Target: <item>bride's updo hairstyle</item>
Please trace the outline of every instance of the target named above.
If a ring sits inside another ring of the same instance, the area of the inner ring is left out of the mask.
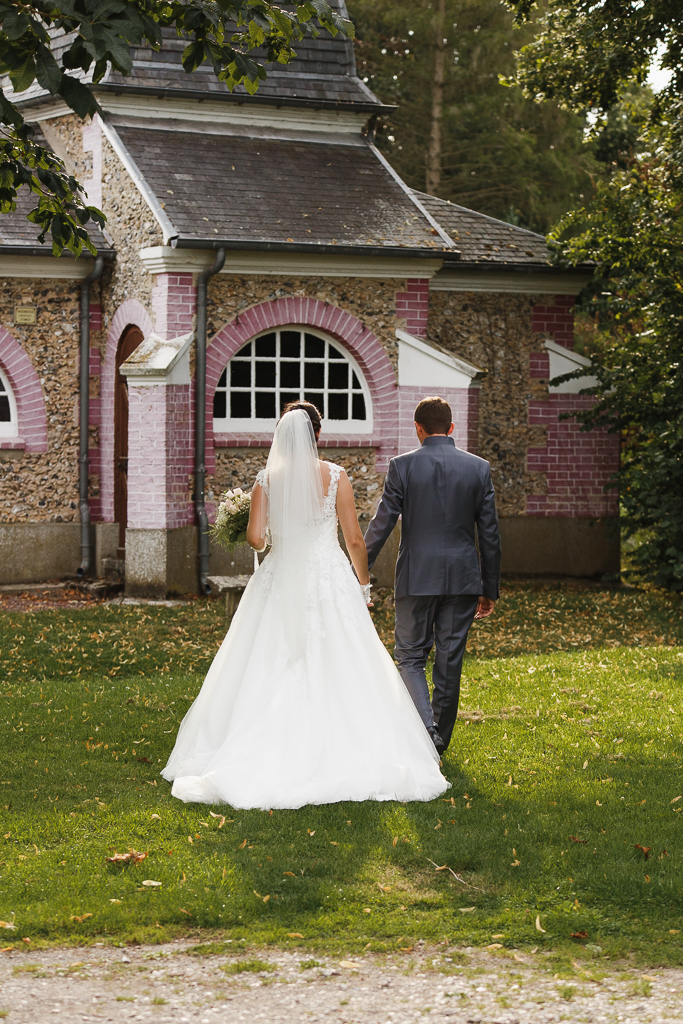
[[[284,408],[282,415],[295,410],[301,410],[307,413],[311,421],[316,441],[321,431],[321,416],[319,411],[312,403],[305,401],[289,402]]]

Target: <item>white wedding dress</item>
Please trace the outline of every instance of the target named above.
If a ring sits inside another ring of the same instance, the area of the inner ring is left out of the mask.
[[[439,770],[438,756],[398,672],[375,629],[358,582],[338,542],[336,504],[340,467],[328,463],[331,475],[319,517],[296,549],[296,567],[287,554],[287,540],[273,537],[273,547],[248,584],[228,632],[210,668],[201,691],[182,722],[172,755],[161,774],[173,783],[172,794],[185,802],[226,803],[238,808],[290,808],[341,801],[432,800],[449,787]],[[268,468],[256,478],[270,502]],[[321,476],[315,449],[310,441],[317,475]],[[305,411],[295,413],[310,423]]]

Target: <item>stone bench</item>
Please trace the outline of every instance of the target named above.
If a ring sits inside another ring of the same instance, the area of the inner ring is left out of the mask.
[[[226,617],[226,624],[228,629],[235,614],[243,593],[251,578],[251,574],[243,574],[234,576],[208,576],[207,581],[212,589],[212,594],[225,595]]]

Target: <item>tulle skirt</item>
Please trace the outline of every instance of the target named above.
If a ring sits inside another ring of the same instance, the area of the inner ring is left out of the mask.
[[[312,560],[305,573],[292,584],[274,552],[269,555],[249,582],[227,635],[210,668],[200,692],[183,721],[171,756],[161,775],[173,783],[172,794],[182,801],[232,805],[237,808],[290,808],[341,801],[432,800],[449,787],[439,770],[438,755],[392,660],[378,636],[356,580],[335,536]]]

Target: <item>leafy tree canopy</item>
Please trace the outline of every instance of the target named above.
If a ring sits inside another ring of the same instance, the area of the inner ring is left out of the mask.
[[[7,76],[12,86],[0,95],[0,214],[15,210],[18,189],[26,185],[38,198],[38,204],[28,218],[41,227],[41,242],[50,230],[55,256],[66,248],[79,255],[84,246],[93,251],[85,226],[90,219],[102,225],[105,219],[99,210],[85,204],[83,188],[65,169],[60,160],[36,139],[15,100],[36,82],[52,96],[59,97],[82,119],[101,110],[92,89],[102,79],[109,65],[126,76],[132,69],[130,46],[143,44],[159,49],[162,28],[173,27],[188,41],[181,61],[188,74],[206,62],[231,90],[241,83],[252,94],[266,77],[265,62],[287,63],[295,57],[294,44],[318,25],[333,33],[353,34],[353,26],[322,0],[298,0],[293,11],[269,0],[26,0],[0,0],[0,75]],[[56,36],[64,43],[58,60],[51,46]]]
[[[683,6],[672,0],[548,0],[537,37],[520,51],[515,79],[534,99],[555,101],[574,111],[589,109],[602,115],[597,148],[614,173],[599,184],[593,202],[567,215],[552,233],[559,260],[574,264],[593,259],[596,265],[596,277],[578,303],[591,317],[595,407],[579,417],[586,428],[603,425],[622,434],[622,459],[619,484],[623,519],[627,536],[639,539],[632,557],[636,569],[649,579],[672,590],[683,591],[683,273],[679,257],[683,243],[683,107],[680,100],[683,83]],[[672,73],[669,85],[652,100],[642,86],[654,56]],[[532,15],[532,0],[505,0],[522,24]]]
[[[512,13],[498,0],[443,0],[443,17],[439,20],[438,0],[348,0],[349,12],[356,26],[355,44],[358,73],[385,103],[398,105],[395,112],[379,121],[377,141],[396,169],[412,187],[539,231],[546,231],[568,210],[592,193],[592,176],[604,173],[589,147],[584,146],[585,116],[560,109],[557,103],[539,105],[524,97],[520,87],[503,87],[498,76],[515,74],[515,51],[534,37],[532,24],[515,30]],[[438,173],[430,179],[428,164],[430,141],[434,128],[434,82],[439,40],[445,52]]]

